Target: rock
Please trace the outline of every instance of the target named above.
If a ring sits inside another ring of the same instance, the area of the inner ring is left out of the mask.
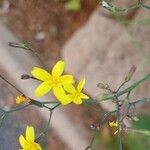
[[[66,71],[73,74],[78,79],[85,77],[86,79],[86,84],[85,89],[90,95],[94,97],[102,92],[96,87],[97,83],[101,82],[108,83],[114,90],[118,87],[123,80],[126,74],[132,65],[137,65],[137,71],[133,81],[142,77],[150,70],[145,64],[145,57],[141,56],[140,50],[137,49],[135,43],[133,44],[131,36],[128,32],[125,27],[120,24],[112,19],[102,15],[101,11],[98,8],[91,16],[89,20],[85,26],[76,33],[73,36],[66,44],[63,48],[62,55],[66,63]],[[149,45],[149,40],[150,38],[148,32],[150,32],[150,28],[144,26],[140,27],[131,25],[131,29],[135,36],[134,38],[139,37],[141,38],[140,42],[144,44],[144,49],[141,50],[147,55],[150,50],[148,49]],[[149,14],[149,10],[141,9],[138,13],[136,19],[140,18],[140,15],[143,19],[144,16]],[[114,109],[114,105],[109,103],[105,105],[103,102],[103,107],[108,110]],[[143,91],[137,95],[142,95]],[[147,90],[150,89],[150,86],[148,86]]]
[[[131,0],[133,1],[129,0],[116,0],[115,3],[118,7],[126,8],[127,7],[134,5],[136,2],[137,4],[137,0]]]
[[[17,122],[15,117],[8,117],[4,124],[0,129],[1,136],[0,137],[0,149],[3,150],[19,149],[20,145],[19,147],[19,140],[18,140],[20,133],[22,127],[16,124],[19,122]]]
[[[8,13],[10,5],[10,2],[6,0],[2,0],[0,3],[0,15],[2,15]]]

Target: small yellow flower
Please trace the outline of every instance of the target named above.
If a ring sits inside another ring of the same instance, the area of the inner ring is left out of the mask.
[[[64,71],[64,67],[65,65],[63,61],[58,61],[54,66],[52,70],[52,72],[51,74],[48,72],[40,68],[36,67],[34,67],[31,73],[34,77],[44,82],[35,90],[35,94],[40,97],[41,96],[45,95],[47,93],[52,89],[54,94],[57,98],[59,100],[60,100],[59,98],[60,96],[65,94],[65,92],[63,88],[63,86],[67,86],[74,83],[74,80],[72,75],[62,75],[63,71]]]
[[[35,139],[34,128],[30,126],[27,126],[26,131],[26,135],[25,139],[23,135],[20,135],[19,140],[20,144],[22,148],[22,150],[42,150],[41,146],[37,143],[36,144]]]
[[[109,126],[112,127],[118,127],[118,122],[116,121],[117,122],[111,121],[113,122],[109,122]]]
[[[17,96],[16,101],[17,105],[18,104],[25,102],[29,102],[31,100],[29,98],[24,96],[25,95],[19,95],[21,96]]]
[[[65,86],[64,85],[64,89],[69,93],[63,97],[61,97],[61,103],[64,105],[68,104],[72,102],[74,102],[76,104],[82,104],[82,99],[89,99],[89,97],[85,94],[82,92],[83,86],[84,88],[85,80],[86,79],[82,79],[77,86],[77,87],[76,89],[73,85]]]
[[[112,127],[118,127],[119,123],[118,125],[118,121],[114,122],[116,121],[111,121],[113,122],[109,122],[109,126]],[[117,129],[114,133],[115,136],[118,132],[118,131]],[[121,131],[121,128],[120,129]]]

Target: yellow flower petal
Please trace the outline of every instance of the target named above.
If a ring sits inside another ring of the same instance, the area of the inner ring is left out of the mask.
[[[57,86],[53,88],[53,92],[57,99],[61,102],[62,99],[66,99],[66,94],[63,88],[61,87],[63,86]]]
[[[62,75],[61,78],[61,83],[64,85],[69,84],[73,84],[74,83],[74,79],[72,75]]]
[[[27,126],[26,131],[26,139],[27,141],[32,143],[33,141],[34,143],[35,137],[34,132],[34,128],[29,126]]]
[[[77,98],[73,100],[74,103],[78,105],[81,104],[82,104],[82,99],[81,98]]]
[[[71,84],[66,85],[64,87],[65,91],[67,91],[69,93],[74,94],[76,92],[75,87]]]
[[[19,142],[22,148],[24,148],[27,144],[27,142],[23,136],[24,135],[20,135],[19,140]]]
[[[112,127],[118,127],[118,122],[116,121],[117,122],[113,121],[111,122],[109,122],[109,126]]]
[[[52,75],[55,76],[61,76],[64,70],[64,67],[65,65],[63,61],[58,61],[55,65],[52,70]]]
[[[35,92],[36,96],[40,97],[44,95],[50,91],[52,87],[51,86],[48,80],[47,82],[43,82],[41,85],[36,88]]]
[[[22,148],[22,150],[42,150],[41,146],[37,143],[35,141],[34,128],[31,126],[27,126],[26,131],[26,139],[21,135],[20,134],[19,141]]]
[[[81,79],[83,80],[80,80],[79,85],[78,83],[77,89],[80,93],[81,92],[83,88],[85,83],[85,79]]]
[[[18,96],[16,98],[16,103],[19,104],[25,102],[29,102],[31,100],[29,98],[22,95]]]
[[[81,100],[82,99],[89,99],[89,98],[86,94],[82,93],[80,93]]]
[[[42,150],[41,146],[37,143],[36,144],[36,150]]]
[[[37,67],[34,67],[31,73],[34,77],[42,81],[46,81],[50,79],[51,77],[50,73],[49,73],[45,70],[41,68]]]
[[[67,105],[71,103],[72,101],[72,95],[67,95],[62,98],[61,99],[61,104],[63,105]]]

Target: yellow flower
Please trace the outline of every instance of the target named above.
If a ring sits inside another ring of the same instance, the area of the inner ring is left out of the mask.
[[[65,92],[63,88],[63,86],[67,86],[74,83],[74,80],[72,75],[62,75],[63,71],[64,71],[64,67],[65,65],[63,61],[58,61],[55,65],[52,70],[52,72],[51,74],[48,72],[40,68],[36,67],[34,67],[31,73],[34,77],[44,82],[35,90],[35,94],[40,97],[41,96],[45,95],[47,93],[52,89],[54,94],[58,99],[59,100],[60,100],[59,97],[65,94]]]
[[[109,126],[112,127],[118,127],[118,122],[116,121],[117,122],[113,121],[111,122],[109,122]],[[114,133],[115,136],[118,132],[118,131],[117,129]],[[122,130],[121,127],[120,130]]]
[[[29,102],[31,100],[29,98],[24,96],[25,95],[19,95],[21,96],[17,96],[16,99],[16,103],[19,104],[23,102]]]
[[[84,88],[85,80],[86,79],[82,79],[77,86],[77,88],[76,88],[72,85],[68,86],[64,86],[64,89],[70,94],[68,94],[61,98],[61,100],[62,104],[63,104],[65,105],[70,103],[73,102],[76,104],[82,104],[82,99],[89,99],[89,97],[85,94],[82,92],[83,86]]]
[[[118,122],[116,121],[117,122],[111,121],[113,122],[109,122],[109,126],[112,127],[118,127]]]
[[[25,139],[23,135],[20,135],[19,140],[20,144],[22,148],[22,150],[42,150],[41,146],[37,143],[35,141],[34,128],[30,126],[27,126],[26,131],[26,135]]]

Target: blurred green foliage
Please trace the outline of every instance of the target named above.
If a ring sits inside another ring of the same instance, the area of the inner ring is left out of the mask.
[[[67,2],[65,7],[66,7],[67,10],[74,11],[79,11],[81,8],[81,1],[79,0],[68,0],[68,2]]]
[[[137,133],[129,133],[126,138],[125,145],[126,143],[127,150],[149,150],[150,148],[150,136],[147,136],[143,134]],[[143,129],[150,130],[150,116],[145,116],[141,115],[139,118],[139,121],[135,122],[133,122],[133,128],[139,129]]]
[[[123,148],[123,150],[149,150],[150,148],[150,136],[143,134],[130,131],[130,132],[123,134],[125,136],[122,136]],[[98,146],[99,147],[103,148],[103,147],[107,150],[117,150],[117,135],[113,135],[115,129],[110,128],[105,124],[99,133],[98,133],[94,142],[94,144]],[[132,122],[132,128],[136,129],[149,130],[150,132],[150,116],[146,116],[142,115],[138,117],[139,119],[139,121],[136,121]]]

